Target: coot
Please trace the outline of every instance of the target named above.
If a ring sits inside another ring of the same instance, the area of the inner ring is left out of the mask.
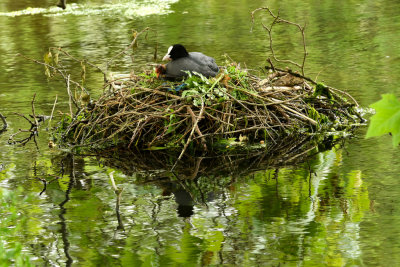
[[[219,71],[218,65],[216,64],[214,59],[199,52],[188,52],[183,45],[179,44],[174,45],[169,47],[167,54],[164,56],[163,60],[172,60],[164,66],[162,65],[157,67],[156,70],[157,75],[161,75],[168,79],[179,79],[187,76],[187,72],[186,74],[185,71],[196,72],[201,74],[207,77],[213,77],[217,75]]]

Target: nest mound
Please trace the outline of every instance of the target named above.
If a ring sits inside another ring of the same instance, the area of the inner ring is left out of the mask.
[[[199,74],[193,75],[178,83],[163,81],[156,78],[154,72],[115,78],[106,83],[105,92],[96,100],[82,108],[72,117],[66,115],[62,121],[59,130],[62,141],[70,145],[104,149],[111,146],[144,149],[186,148],[190,145],[206,151],[218,144],[226,147],[236,143],[276,143],[291,136],[295,137],[316,134],[323,134],[331,130],[342,131],[355,125],[361,118],[356,108],[358,104],[349,94],[313,81],[289,70],[271,70],[266,78],[260,78],[241,68],[236,64],[230,64],[222,69],[217,77],[208,79]]]

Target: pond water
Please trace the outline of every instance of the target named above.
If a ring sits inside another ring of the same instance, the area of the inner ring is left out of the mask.
[[[364,140],[366,128],[358,130],[356,136],[329,150],[319,153],[314,149],[306,161],[288,162],[284,167],[267,155],[248,155],[236,158],[222,157],[217,159],[197,158],[186,161],[180,172],[170,173],[163,168],[171,161],[166,155],[133,153],[124,157],[76,156],[47,146],[50,136],[43,130],[38,139],[38,149],[32,141],[23,147],[6,143],[11,134],[28,127],[27,122],[14,113],[31,114],[31,101],[35,92],[36,114],[50,114],[54,100],[58,96],[57,111],[68,112],[67,96],[64,84],[59,80],[47,80],[42,67],[16,55],[18,53],[41,60],[49,47],[61,46],[78,58],[85,58],[100,66],[132,41],[132,31],[150,27],[147,38],[141,38],[133,60],[127,56],[116,61],[113,70],[126,73],[152,67],[155,46],[160,57],[172,43],[182,43],[191,51],[201,51],[213,57],[222,65],[226,55],[254,70],[260,70],[270,56],[266,34],[259,23],[269,17],[259,14],[251,31],[250,11],[265,5],[265,1],[253,0],[212,1],[166,0],[139,1],[117,0],[68,1],[66,11],[54,7],[57,1],[1,0],[0,7],[0,112],[6,116],[9,123],[8,131],[0,135],[0,184],[2,188],[16,191],[20,198],[30,196],[26,201],[17,205],[17,215],[8,230],[18,227],[11,235],[4,227],[6,217],[0,218],[1,241],[10,249],[17,243],[22,245],[22,253],[29,256],[32,264],[55,266],[182,266],[224,265],[233,266],[400,266],[400,227],[397,222],[400,216],[399,149],[392,147],[390,136]],[[383,93],[395,93],[399,97],[398,82],[400,75],[400,30],[399,1],[389,0],[361,1],[285,1],[267,1],[270,7],[284,18],[307,25],[306,35],[308,52],[306,67],[307,75],[350,93],[365,107],[378,100]],[[284,28],[278,28],[273,37],[278,56],[300,60],[303,46],[297,32]],[[93,95],[101,94],[101,77],[95,74],[87,78],[86,84]],[[116,186],[124,189],[119,195],[115,194],[110,181],[110,174],[114,177]],[[80,66],[68,61],[66,67],[79,74]],[[8,212],[0,210],[3,217]]]

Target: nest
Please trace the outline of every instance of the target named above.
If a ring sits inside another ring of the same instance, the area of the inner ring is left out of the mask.
[[[218,77],[208,79],[199,74],[190,75],[186,80],[176,83],[158,80],[153,72],[111,79],[105,86],[106,89],[101,97],[83,107],[73,116],[65,116],[59,128],[62,141],[71,145],[103,149],[112,146],[153,150],[171,148],[180,148],[184,152],[188,147],[211,151],[217,147],[225,149],[235,144],[260,144],[277,143],[292,136],[296,140],[300,136],[322,134],[332,130],[343,131],[355,125],[361,118],[355,107],[359,104],[347,93],[315,82],[289,70],[271,70],[265,78],[260,78],[241,68],[235,63],[222,68]]]

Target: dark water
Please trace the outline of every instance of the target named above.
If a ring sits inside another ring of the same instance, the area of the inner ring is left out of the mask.
[[[269,53],[266,35],[259,22],[268,22],[268,17],[259,14],[252,32],[249,12],[267,4],[263,1],[236,0],[232,1],[72,1],[65,12],[52,7],[56,1],[11,1],[3,0],[0,4],[0,112],[8,118],[9,130],[0,137],[0,186],[12,190],[21,187],[20,195],[34,194],[28,203],[20,206],[20,212],[28,217],[15,236],[4,236],[1,240],[10,246],[18,241],[34,265],[119,266],[217,265],[246,266],[400,266],[400,186],[398,181],[400,168],[399,150],[392,148],[390,136],[364,140],[365,129],[360,129],[357,136],[346,142],[343,148],[338,147],[315,155],[305,162],[278,168],[273,158],[266,162],[258,156],[237,158],[205,159],[191,159],[175,174],[165,171],[170,159],[159,155],[133,155],[120,159],[94,156],[80,157],[47,147],[49,136],[43,130],[38,141],[38,150],[32,141],[24,147],[7,145],[8,137],[20,128],[27,128],[27,122],[13,112],[30,113],[32,96],[36,92],[36,113],[50,114],[56,94],[59,100],[58,110],[68,113],[67,96],[63,82],[59,80],[47,81],[43,68],[15,54],[19,53],[41,60],[50,46],[62,46],[77,58],[86,58],[99,66],[130,43],[133,29],[152,28],[147,37],[141,39],[133,62],[128,56],[118,59],[112,71],[128,72],[152,67],[154,48],[157,44],[160,58],[172,43],[184,43],[191,51],[201,51],[216,58],[219,64],[224,64],[224,54],[254,70],[262,68]],[[269,6],[286,18],[307,25],[307,75],[350,93],[365,107],[379,99],[382,93],[398,93],[400,50],[398,39],[400,32],[399,1],[269,1]],[[300,60],[302,46],[296,31],[281,27],[274,34],[277,55]],[[88,76],[87,85],[93,95],[101,93],[101,75]],[[119,197],[115,194],[109,178],[111,171],[118,188],[124,188]],[[79,66],[68,61],[66,67],[79,74]]]

